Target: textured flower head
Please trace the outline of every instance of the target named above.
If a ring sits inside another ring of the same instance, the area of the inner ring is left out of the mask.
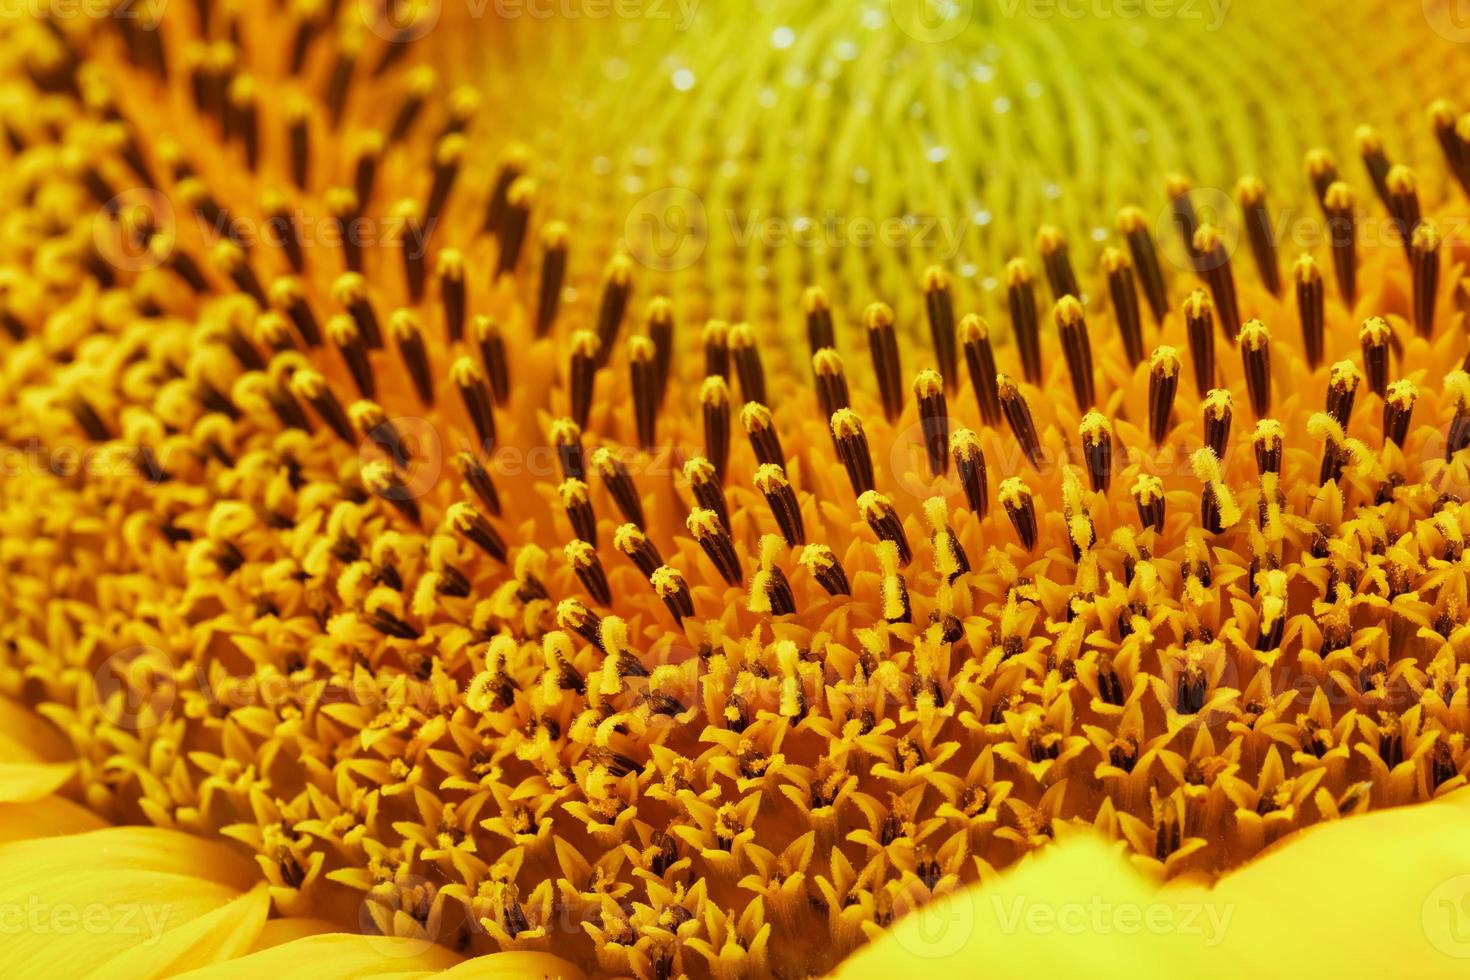
[[[673,4],[451,11],[438,3],[201,3],[21,18],[0,34],[0,329],[0,557],[0,725],[18,760],[0,783],[23,837],[82,832],[130,891],[139,867],[180,881],[159,886],[161,944],[126,951],[136,972],[168,972],[242,955],[258,969],[312,951],[341,963],[437,967],[491,953],[490,970],[618,976],[803,976],[937,955],[972,964],[980,924],[920,944],[903,921],[1067,867],[1136,903],[1154,882],[1231,894],[1283,865],[1262,853],[1314,825],[1454,795],[1470,771],[1465,549],[1470,439],[1463,210],[1470,183],[1470,117],[1434,98],[1460,80],[1437,7],[1344,12],[1342,45],[1305,42],[1315,7],[1105,17],[952,7],[757,5],[748,17]],[[66,879],[63,843],[13,845],[36,882]],[[1341,85],[1351,59],[1395,69],[1370,98]],[[102,944],[60,960],[125,952],[118,932]]]

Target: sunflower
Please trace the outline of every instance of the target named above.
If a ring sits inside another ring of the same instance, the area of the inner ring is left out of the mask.
[[[341,3],[334,1],[42,5],[0,22],[0,450],[0,932],[27,973],[591,976],[871,976],[929,967],[947,972],[1454,975],[1470,952],[1470,859],[1460,845],[1470,800],[1470,629],[1466,629],[1470,406],[1463,205],[1470,188],[1470,116],[1433,97],[1464,84],[1464,32],[1451,3],[1270,6],[1197,2],[761,4],[737,11],[662,0]]]

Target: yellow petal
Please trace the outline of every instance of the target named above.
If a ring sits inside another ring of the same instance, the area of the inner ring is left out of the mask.
[[[224,961],[243,955],[252,947],[264,924],[270,910],[269,887],[263,881],[250,891],[213,911],[165,933],[156,944],[134,946],[108,964],[102,975],[109,977],[148,977],[170,975]]]
[[[191,980],[259,980],[262,976],[275,980],[303,980],[408,977],[446,969],[460,962],[460,957],[443,947],[431,943],[339,933],[327,933],[294,940],[188,974]]]
[[[182,933],[180,947],[168,935],[228,906],[249,886],[250,867],[227,847],[158,828],[109,828],[64,836],[0,844],[0,902],[6,957],[36,975],[76,976],[126,957],[137,966],[123,975],[158,972],[148,967],[149,956],[182,957],[187,963],[190,932]],[[206,932],[217,927],[225,937],[232,933],[227,919],[200,927]]]
[[[845,961],[838,977],[900,976],[920,968],[931,976],[999,976],[1186,975],[1192,978],[1251,976],[1465,976],[1470,964],[1470,851],[1464,847],[1470,792],[1462,790],[1432,803],[1378,812],[1318,826],[1292,838],[1211,888],[1194,884],[1160,885],[1128,863],[1117,846],[1090,834],[1068,837],[987,885],[940,898],[902,918],[889,933]]]
[[[71,763],[0,762],[0,803],[26,803],[35,801],[51,795],[64,785],[75,773],[75,765]]]
[[[585,980],[585,976],[580,969],[570,963],[550,954],[532,951],[512,951],[473,958],[440,974],[440,978],[452,978],[456,980],[484,977],[499,980]]]
[[[8,698],[0,697],[0,744],[8,748],[12,745],[20,746],[23,753],[21,758],[54,762],[74,758],[75,754],[64,736],[49,722],[26,707]],[[14,758],[7,752],[5,757]]]
[[[63,797],[48,796],[31,802],[0,803],[0,843],[35,838],[67,835],[102,829],[108,825],[93,812]]]

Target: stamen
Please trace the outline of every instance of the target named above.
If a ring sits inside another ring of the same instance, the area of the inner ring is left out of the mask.
[[[1284,441],[1284,429],[1280,423],[1273,419],[1260,419],[1253,430],[1252,440],[1259,476],[1264,477],[1268,474],[1280,475],[1281,471]]]
[[[458,388],[467,413],[474,427],[482,451],[488,451],[496,442],[496,426],[492,410],[490,393],[482,371],[472,358],[462,355],[451,366],[450,377]]]
[[[1452,371],[1446,376],[1444,384],[1445,393],[1454,395],[1456,399],[1456,410],[1446,437],[1445,462],[1451,462],[1456,454],[1470,446],[1470,377],[1463,371]]]
[[[465,487],[482,501],[491,514],[501,516],[501,506],[498,493],[486,468],[474,454],[461,450],[454,457],[454,464],[462,479]]]
[[[677,623],[682,624],[683,619],[694,616],[692,597],[687,584],[682,575],[675,569],[669,566],[662,566],[650,576],[650,581],[655,591],[662,599]]]
[[[675,325],[673,304],[665,297],[657,296],[649,304],[647,318],[647,333],[654,346],[654,376],[656,380],[656,404],[661,406],[664,402],[671,370]]]
[[[1259,320],[1252,320],[1243,327],[1239,335],[1243,369],[1253,412],[1257,419],[1264,418],[1270,410],[1271,400],[1271,375],[1270,334],[1266,326]]]
[[[830,417],[830,426],[834,439],[837,458],[844,464],[855,497],[861,497],[865,492],[875,489],[874,473],[869,444],[858,415],[850,409],[840,409]]]
[[[1264,183],[1254,176],[1246,176],[1237,183],[1236,192],[1254,259],[1263,285],[1273,296],[1281,293],[1281,281],[1278,257]]]
[[[1091,488],[1095,492],[1106,493],[1109,488],[1113,467],[1113,436],[1106,416],[1091,410],[1083,418],[1079,426],[1079,434]],[[1177,362],[1175,371],[1177,388]]]
[[[1204,486],[1201,495],[1201,525],[1212,534],[1219,534],[1236,524],[1242,515],[1228,486],[1224,483],[1219,460],[1209,448],[1200,448],[1191,458],[1191,466],[1196,476]]]
[[[571,478],[582,479],[586,474],[586,460],[581,438],[581,428],[570,418],[560,418],[550,423],[549,434],[556,451],[560,468],[564,479]]]
[[[1111,246],[1103,252],[1101,263],[1108,280],[1110,296],[1121,339],[1130,365],[1135,367],[1143,360],[1144,354],[1141,316],[1132,266],[1125,253]]]
[[[728,325],[723,321],[710,319],[702,330],[702,342],[705,349],[706,377],[716,376],[729,381],[729,371]]]
[[[1155,446],[1161,446],[1168,434],[1182,364],[1174,347],[1160,346],[1152,354],[1150,364],[1149,402],[1150,436]]]
[[[438,256],[436,267],[447,337],[451,344],[463,341],[466,311],[465,267],[462,255],[455,249],[444,249]]]
[[[535,325],[535,330],[537,338],[547,336],[555,320],[561,299],[566,274],[569,230],[565,222],[553,221],[544,226],[541,233],[542,256]]]
[[[568,478],[559,485],[558,493],[569,522],[576,537],[587,541],[595,547],[598,539],[595,513],[591,504],[589,488],[581,479]]]
[[[356,441],[352,426],[342,406],[322,375],[310,369],[301,369],[290,375],[289,388],[294,395],[308,403],[327,426],[348,445],[353,445]]]
[[[421,517],[418,505],[412,494],[389,463],[383,460],[372,460],[362,465],[360,476],[365,489],[391,504],[411,523],[417,525],[421,523]]]
[[[1008,304],[1013,330],[1021,359],[1023,376],[1028,383],[1042,384],[1042,368],[1039,331],[1039,314],[1032,275],[1025,261],[1018,258],[1010,261],[1005,269],[1008,293]]]
[[[1183,309],[1186,325],[1187,338],[1194,371],[1197,392],[1202,396],[1215,385],[1216,369],[1215,363],[1214,306],[1208,294],[1202,290],[1196,289],[1185,302]]]
[[[359,202],[365,207],[370,204],[373,196],[378,171],[386,145],[382,134],[373,129],[359,134],[356,140],[353,190]]]
[[[1314,369],[1321,364],[1324,356],[1325,316],[1324,287],[1320,270],[1311,255],[1304,253],[1293,266],[1293,272],[1304,347],[1309,366]]]
[[[494,318],[482,314],[474,317],[471,323],[471,331],[477,345],[483,366],[496,404],[504,406],[508,401],[510,393],[509,367],[507,361],[505,347],[498,323]]]
[[[1028,551],[1034,550],[1037,539],[1038,527],[1033,496],[1029,487],[1018,476],[1003,481],[999,488],[998,497],[1017,534],[1022,546]]]
[[[375,397],[375,381],[365,345],[356,325],[350,316],[339,314],[330,318],[327,324],[328,335],[345,363],[361,396],[370,399]]]
[[[1412,170],[1403,165],[1396,165],[1390,169],[1385,179],[1389,197],[1389,210],[1402,237],[1403,245],[1407,251],[1422,220],[1422,212],[1417,187],[1417,178]]]
[[[340,125],[363,42],[361,34],[340,32],[337,37],[337,55],[330,73],[323,98],[332,127],[336,130]]]
[[[714,510],[696,507],[689,514],[686,525],[692,536],[701,546],[727,584],[737,587],[743,580],[743,573],[740,562],[727,526]]]
[[[1205,397],[1202,404],[1204,435],[1204,442],[1221,461],[1227,459],[1227,452],[1233,419],[1233,400],[1229,389],[1211,389]]]
[[[714,466],[717,481],[722,487],[725,481],[730,445],[730,395],[725,379],[717,375],[707,376],[701,388],[700,397],[702,408],[705,448],[705,456]]]
[[[764,370],[753,331],[747,323],[738,323],[729,329],[728,341],[741,391],[743,401],[747,403],[754,402],[769,406]]]
[[[500,247],[498,252],[495,279],[513,272],[518,264],[530,218],[530,210],[536,187],[535,181],[523,177],[516,180],[509,189],[506,200],[506,212],[499,236]]]
[[[1392,331],[1387,321],[1380,317],[1375,316],[1367,319],[1359,331],[1359,338],[1365,374],[1371,390],[1382,398],[1387,392],[1389,360],[1389,347]]]
[[[1221,327],[1232,340],[1237,340],[1242,329],[1235,283],[1228,253],[1221,233],[1214,225],[1201,225],[1195,236],[1194,243],[1201,274],[1205,279],[1217,311]]]
[[[1342,428],[1326,413],[1316,413],[1310,419],[1308,425],[1309,434],[1323,441],[1323,452],[1319,474],[1318,486],[1324,486],[1329,482],[1338,482],[1341,478],[1345,464],[1351,456],[1346,447],[1347,438]]]
[[[305,263],[297,223],[286,198],[278,192],[268,191],[262,194],[261,206],[266,218],[267,240],[282,250],[293,272],[298,275],[303,274]]]
[[[755,487],[764,494],[783,537],[788,544],[793,546],[805,543],[804,524],[796,495],[782,466],[772,463],[766,463],[757,468],[754,479]]]
[[[1196,243],[1200,223],[1190,198],[1191,185],[1188,179],[1182,175],[1174,174],[1166,178],[1164,186],[1165,195],[1169,200],[1174,223],[1195,272],[1202,273],[1204,269]]]
[[[414,68],[408,75],[405,97],[394,117],[393,122],[388,131],[387,142],[391,144],[400,142],[407,134],[419,116],[427,99],[438,83],[438,75],[430,65],[421,65]]]
[[[713,465],[704,457],[694,456],[684,464],[683,473],[700,508],[712,511],[717,515],[722,525],[728,529],[732,527],[724,492]]]
[[[957,376],[957,354],[953,297],[949,277],[941,267],[931,266],[925,271],[923,281],[927,316],[940,375],[951,388]]]
[[[1344,431],[1348,427],[1358,388],[1362,377],[1355,365],[1348,361],[1340,361],[1332,366],[1326,399],[1326,411]]]
[[[1414,320],[1419,337],[1428,338],[1433,334],[1435,314],[1440,277],[1442,240],[1436,226],[1431,220],[1425,219],[1413,232],[1410,250],[1410,257],[1412,273]]]
[[[813,286],[805,290],[803,300],[809,349],[815,354],[825,349],[836,349],[835,331],[832,319],[830,304],[825,292],[819,287]]]
[[[877,378],[886,417],[890,423],[895,423],[902,414],[903,404],[899,352],[894,329],[893,311],[884,303],[873,303],[867,307],[864,317],[874,369]]]
[[[841,596],[850,595],[850,587],[845,571],[831,549],[824,545],[806,545],[800,554],[799,561],[830,596]]]
[[[627,520],[640,529],[646,529],[643,508],[631,476],[625,464],[606,447],[595,450],[591,459],[592,466],[602,479],[606,488]]]
[[[411,199],[403,199],[393,210],[398,226],[396,237],[403,264],[404,279],[410,301],[414,306],[421,302],[426,288],[427,276],[425,257],[427,233],[417,203]]]
[[[601,344],[596,334],[589,330],[577,330],[570,339],[571,353],[568,382],[571,419],[579,429],[586,429],[590,413]]]
[[[270,294],[272,305],[287,315],[308,347],[315,348],[322,345],[322,336],[316,319],[306,300],[305,292],[299,279],[292,277],[280,277],[273,282]]]
[[[286,117],[288,136],[288,149],[289,171],[292,183],[301,190],[306,190],[310,167],[310,136],[309,132],[310,102],[300,97],[294,97],[288,100],[286,107]]]
[[[272,309],[263,313],[257,317],[254,326],[254,334],[256,342],[269,347],[274,354],[301,350],[297,345],[296,338],[286,318]],[[23,339],[24,332],[22,327],[21,335],[17,337],[12,333],[13,339]],[[0,311],[0,323],[2,325],[6,314]],[[263,364],[257,369],[265,368]]]
[[[262,310],[268,307],[268,300],[243,250],[229,240],[221,240],[211,251],[211,258],[216,268],[228,277],[237,290],[250,296]]]
[[[642,573],[645,577],[652,575],[664,562],[658,550],[640,527],[632,523],[625,523],[614,532],[614,547],[626,556]]]
[[[431,184],[426,203],[423,209],[425,227],[432,231],[437,225],[460,172],[467,145],[465,137],[459,133],[451,133],[442,137],[434,148]]]
[[[576,598],[566,598],[557,603],[556,618],[559,628],[575,632],[595,648],[606,653],[602,633],[602,621]]]
[[[988,488],[986,463],[978,436],[970,429],[960,428],[951,435],[950,447],[959,477],[965,493],[968,507],[979,519],[984,519],[988,511]]]
[[[1164,533],[1165,499],[1162,481],[1152,475],[1140,474],[1131,489],[1142,528],[1147,529],[1151,528],[1157,533]]]
[[[1042,227],[1038,232],[1036,243],[1037,250],[1042,257],[1044,267],[1055,302],[1059,303],[1065,297],[1080,298],[1081,292],[1069,256],[1066,238],[1059,228],[1048,225]]]
[[[366,280],[356,273],[346,273],[336,279],[332,287],[333,297],[351,317],[368,349],[377,350],[383,348],[383,337],[376,312],[369,298]]]
[[[1361,125],[1355,131],[1355,137],[1363,163],[1378,196],[1381,202],[1388,206],[1389,196],[1386,177],[1391,167],[1380,136],[1371,126]]]
[[[1339,180],[1338,171],[1333,157],[1327,150],[1318,148],[1309,151],[1305,158],[1305,169],[1320,205],[1326,210],[1325,200],[1328,188]]]
[[[822,348],[813,355],[812,364],[815,380],[817,400],[823,417],[829,419],[836,412],[850,407],[850,393],[844,371],[842,360],[833,348]]]
[[[912,559],[912,555],[901,520],[894,509],[891,502],[886,496],[870,490],[862,494],[858,500],[859,511],[880,541],[891,541],[898,547],[899,564],[906,567]]]
[[[1413,412],[1418,395],[1418,387],[1406,378],[1391,383],[1384,405],[1383,420],[1384,445],[1391,442],[1400,447],[1405,445]]]
[[[1081,484],[1076,475],[1075,467],[1063,466],[1063,514],[1074,561],[1079,562],[1097,541],[1096,527],[1083,500]]]
[[[409,458],[400,435],[382,408],[375,402],[363,398],[349,406],[348,413],[360,438],[374,443],[391,459],[395,467],[403,467]]]
[[[1041,445],[1028,402],[1013,379],[1003,373],[997,376],[997,385],[1002,411],[1019,445],[1031,466],[1039,472],[1042,464]]]
[[[631,338],[628,344],[628,356],[633,407],[638,443],[644,449],[650,451],[654,448],[658,403],[657,355],[654,342],[644,335]]]
[[[510,201],[511,192],[516,182],[524,177],[528,162],[526,147],[514,145],[508,149],[500,162],[500,166],[488,197],[481,231],[497,238],[503,237]]]
[[[974,392],[982,419],[989,426],[997,426],[1002,418],[996,380],[997,372],[994,356],[989,337],[989,324],[982,318],[971,313],[962,319],[959,328]]]
[[[924,513],[931,530],[932,548],[936,570],[945,577],[946,581],[952,583],[961,576],[971,571],[971,565],[964,549],[949,524],[947,505],[944,497],[932,497],[924,503]]]
[[[906,582],[898,568],[907,563],[901,560],[897,545],[890,541],[883,541],[875,546],[875,555],[879,568],[883,617],[889,623],[906,623],[911,621],[912,615],[909,593]]]
[[[1083,410],[1091,408],[1095,403],[1095,382],[1090,338],[1082,306],[1074,295],[1065,295],[1055,305],[1054,316],[1078,407]]]
[[[949,419],[944,384],[939,374],[931,369],[925,369],[918,374],[913,383],[931,474],[936,477],[941,476],[948,472],[948,459]]]
[[[621,330],[631,292],[633,265],[630,257],[620,252],[610,262],[606,271],[597,322],[597,335],[601,343],[598,368],[604,364]]]
[[[782,539],[774,535],[763,535],[758,548],[759,568],[751,583],[749,609],[755,613],[776,616],[790,615],[796,612],[794,596],[785,573],[777,563],[783,551]]]
[[[1460,131],[1470,116],[1457,118],[1454,108],[1447,102],[1440,100],[1432,104],[1428,111],[1433,127],[1449,168],[1467,195],[1470,195],[1470,143]]]
[[[1355,195],[1347,184],[1338,181],[1329,187],[1323,200],[1323,205],[1327,219],[1327,228],[1340,294],[1345,305],[1351,309],[1356,301],[1357,236]]]
[[[1156,246],[1149,230],[1148,220],[1143,211],[1135,206],[1129,206],[1122,209],[1118,219],[1118,229],[1125,238],[1146,299],[1157,323],[1161,326],[1168,311],[1167,294]]]
[[[358,227],[362,214],[360,203],[351,188],[336,187],[328,189],[324,196],[324,205],[335,226],[334,231],[341,245],[345,269],[351,273],[361,274],[363,270],[363,258],[361,237]]]

